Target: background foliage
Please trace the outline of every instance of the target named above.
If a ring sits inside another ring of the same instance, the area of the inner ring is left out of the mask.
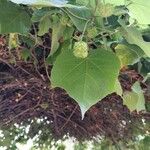
[[[86,112],[95,104],[110,94],[115,92],[122,98],[123,104],[127,106],[130,111],[143,112],[148,113],[149,107],[144,95],[147,91],[149,95],[150,88],[149,84],[150,72],[149,64],[150,50],[150,44],[149,27],[150,21],[149,17],[150,13],[149,8],[150,6],[150,2],[145,0],[75,0],[71,1],[61,0],[0,0],[0,34],[6,36],[9,52],[12,57],[13,49],[17,49],[16,53],[19,60],[23,59],[26,63],[30,61],[34,63],[36,70],[38,70],[38,61],[44,54],[44,65],[49,81],[46,81],[50,88],[55,88],[59,87],[64,89],[79,105],[81,110],[82,118],[83,119]],[[118,78],[120,71],[127,67],[134,69],[142,76],[142,80],[135,82],[129,91],[125,91],[122,89]],[[17,62],[16,57],[13,57],[7,64],[14,64]],[[150,138],[146,135],[143,141],[138,141],[140,146]],[[13,133],[23,132],[25,135],[24,131],[13,128]],[[43,41],[44,38],[49,43],[48,47]],[[46,109],[47,105],[45,103],[41,106]],[[41,50],[39,46],[44,46],[44,51]],[[146,84],[146,91],[141,85]],[[19,54],[19,48],[24,48]],[[7,144],[12,140],[7,139]],[[53,66],[50,71],[49,66]],[[36,56],[33,55],[33,49]],[[109,143],[107,140],[103,143]]]

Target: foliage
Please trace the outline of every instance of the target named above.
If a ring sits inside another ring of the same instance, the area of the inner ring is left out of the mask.
[[[49,123],[45,120],[48,120],[45,118],[41,118],[39,119],[29,120],[25,123],[21,124],[15,124],[10,126],[6,126],[2,128],[1,129],[1,134],[0,149],[2,146],[6,148],[6,150],[18,150],[18,143],[20,144],[24,144],[28,143],[28,140],[32,139],[33,145],[31,145],[31,150],[50,150],[48,149],[65,150],[66,143],[66,141],[70,142],[69,148],[71,149],[71,148],[75,150],[87,150],[88,147],[92,150],[119,150],[117,149],[124,150],[124,149],[128,150],[132,149],[133,150],[149,150],[150,144],[150,136],[145,132],[149,129],[149,125],[147,122],[143,123],[139,121],[134,122],[134,128],[132,129],[133,135],[132,140],[124,141],[120,141],[116,143],[114,143],[110,140],[107,138],[102,137],[98,137],[92,140],[88,141],[77,141],[77,140],[73,138],[68,140],[69,136],[66,136],[62,139],[58,141],[53,138],[51,130],[49,130]]]
[[[81,108],[83,116],[88,109],[97,102],[109,94],[114,92],[121,91],[118,79],[119,72],[121,68],[136,62],[142,57],[150,57],[150,43],[145,41],[143,38],[144,27],[149,28],[149,10],[150,2],[145,0],[81,0],[72,1],[60,0],[0,0],[0,34],[10,34],[10,38],[14,34],[18,34],[22,36],[30,37],[30,26],[38,25],[38,29],[34,31],[35,44],[40,43],[40,38],[47,33],[51,35],[51,51],[46,59],[54,65],[51,74],[51,82],[53,87],[60,87],[65,89],[71,97],[73,97],[79,104]],[[23,57],[26,61],[31,54],[25,52]],[[15,47],[17,42],[11,40],[10,48]],[[138,107],[144,109],[144,100]],[[58,50],[62,51],[59,55],[57,54]],[[115,48],[111,45],[116,44]],[[80,52],[76,50],[79,47]],[[142,94],[141,90],[139,94]],[[119,92],[121,96],[123,94]],[[136,102],[132,104],[135,105]]]

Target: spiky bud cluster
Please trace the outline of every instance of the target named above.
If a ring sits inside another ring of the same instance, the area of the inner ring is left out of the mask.
[[[80,58],[86,58],[88,55],[88,47],[87,43],[83,41],[78,41],[80,42],[75,42],[73,49],[73,53],[75,57]]]

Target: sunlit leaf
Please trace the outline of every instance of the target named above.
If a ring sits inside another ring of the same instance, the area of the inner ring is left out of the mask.
[[[122,28],[120,30],[122,34],[128,42],[128,43],[137,45],[138,46],[143,50],[148,57],[150,57],[150,42],[145,42],[143,39],[142,35],[138,29],[136,27],[130,26],[129,27],[125,25],[123,21],[119,21],[122,26]]]
[[[125,44],[118,44],[115,48],[116,54],[119,58],[121,62],[121,65],[122,67],[130,64],[133,64],[140,60],[140,59],[144,54],[144,53],[139,47],[135,45]]]
[[[130,16],[138,21],[139,24],[150,24],[150,18],[149,20],[150,12],[150,8],[149,10],[150,6],[150,1],[148,0],[131,0],[131,4],[129,5],[128,6]]]
[[[143,92],[140,86],[140,84],[141,83],[137,82],[132,86],[132,92],[125,92],[123,96],[124,105],[126,105],[129,109],[131,111],[137,110],[138,112],[144,110],[145,110],[145,100]]]
[[[116,88],[115,92],[119,95],[122,96],[123,91],[120,83],[118,79],[117,79],[115,85],[115,90]]]

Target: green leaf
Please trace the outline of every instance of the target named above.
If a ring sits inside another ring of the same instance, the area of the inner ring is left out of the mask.
[[[72,21],[73,23],[79,31],[83,31],[86,23],[87,23],[87,22],[91,17],[91,13],[89,9],[85,7],[73,7],[71,8],[66,8],[66,11],[68,15]]]
[[[146,135],[142,142],[143,142],[143,145],[146,150],[148,146],[149,148],[150,146],[150,135]]]
[[[128,43],[137,45],[138,46],[143,50],[148,57],[150,57],[150,42],[145,42],[143,39],[142,35],[138,29],[136,27],[130,26],[129,27],[125,25],[123,21],[119,21],[119,22],[122,26],[122,28],[120,29],[122,36],[124,36]]]
[[[44,18],[48,16],[52,16],[51,15],[59,12],[58,11],[57,9],[41,8],[43,9],[38,9],[33,12],[31,20],[33,21],[31,22],[39,22]]]
[[[120,83],[118,79],[117,79],[115,85],[115,90],[116,88],[115,92],[119,95],[122,96],[123,91]]]
[[[144,54],[144,53],[139,47],[135,45],[125,44],[118,44],[115,48],[116,55],[119,57],[121,64],[122,67],[128,65],[133,64],[139,61],[140,59]]]
[[[124,105],[126,105],[129,109],[131,111],[137,110],[138,112],[144,110],[146,110],[145,105],[145,100],[143,92],[140,86],[140,84],[141,83],[137,82],[132,86],[132,92],[128,92],[124,93],[123,97]]]
[[[63,34],[64,41],[69,40],[71,39],[75,29],[71,27],[66,27]]]
[[[58,49],[60,44],[59,43],[60,38],[63,37],[64,29],[65,31],[66,26],[63,25],[60,21],[56,20],[57,21],[53,22],[52,31],[52,39],[51,48],[50,55],[49,56],[53,55],[57,50]]]
[[[30,18],[27,12],[21,7],[12,3],[7,1],[8,0],[1,0],[0,3],[0,32],[1,34],[10,33],[17,33],[24,34],[28,32],[26,31],[29,31],[31,23],[30,20]]]
[[[28,58],[32,57],[31,56],[31,53],[29,49],[23,49],[21,52],[21,56],[24,61],[27,62]]]
[[[90,12],[91,10],[94,15],[95,15],[95,11],[97,7],[101,2],[102,1],[92,0],[76,0],[76,3],[79,5],[85,6],[90,9]]]
[[[137,20],[139,24],[150,24],[150,18],[149,20],[150,12],[150,8],[149,10],[150,6],[150,1],[146,0],[130,0],[132,1],[130,5],[128,5],[129,13],[131,17]]]
[[[116,82],[119,72],[120,67],[120,63],[117,57],[111,52],[101,49],[97,49],[88,54],[90,55],[84,59],[77,58],[73,55],[73,51],[64,47],[61,54],[58,57],[53,67],[52,72],[51,78],[52,86],[56,87],[60,87],[66,90],[70,96],[76,100],[79,104],[82,112],[82,116],[84,116],[84,113],[93,105],[101,99],[105,97],[107,95],[113,92],[116,92]]]
[[[40,20],[39,27],[38,35],[41,36],[48,32],[49,29],[52,25],[51,21],[49,16],[46,16],[44,17]]]
[[[66,13],[68,14],[72,21],[79,31],[83,31],[84,28],[87,21],[87,18],[88,20],[91,16],[91,13],[88,8],[87,8],[83,6],[78,6],[69,4],[68,5],[66,0],[32,0],[34,1],[26,0],[10,0],[13,2],[18,4],[22,4],[34,6],[45,7],[56,7],[60,8],[65,9]],[[39,18],[35,16],[34,15],[33,20],[37,20]],[[43,14],[38,14],[41,15]]]

